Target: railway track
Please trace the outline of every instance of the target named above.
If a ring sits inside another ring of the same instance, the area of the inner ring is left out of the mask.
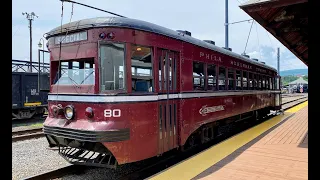
[[[39,120],[45,120],[47,118],[47,114],[44,114],[46,115],[31,117],[32,118],[22,119],[13,118],[12,116],[12,122],[15,123],[20,123],[22,121]]]
[[[281,94],[282,97],[294,97],[303,96],[306,94]]]
[[[208,148],[213,145],[218,143],[249,128],[259,124],[272,117],[276,115],[272,115],[263,121],[254,124],[250,126],[232,133],[224,137],[218,138],[213,141],[203,145],[197,148],[188,150],[183,153],[179,153],[171,152],[165,153],[161,159],[157,158],[151,158],[145,165],[132,173],[124,174],[118,179],[120,180],[143,179],[148,177],[161,171],[168,167],[169,167],[202,151]],[[40,180],[49,179],[60,178],[66,175],[82,173],[90,167],[81,166],[77,165],[70,165],[58,169],[40,174],[26,178],[24,180]],[[302,97],[281,104],[284,105],[282,110],[284,111],[292,107],[307,101],[308,97]]]
[[[44,132],[43,134],[42,128],[31,128],[33,129],[29,129],[21,131],[16,131],[12,132],[12,142],[13,142],[29,139],[33,138],[44,137]]]

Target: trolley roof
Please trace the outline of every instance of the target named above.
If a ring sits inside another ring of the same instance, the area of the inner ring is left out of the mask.
[[[256,65],[262,67],[275,71],[277,71],[275,68],[253,60],[244,56],[240,55],[236,53],[225,49],[195,38],[177,31],[172,30],[155,24],[140,20],[128,18],[118,17],[96,17],[98,18],[93,18],[80,20],[69,23],[62,25],[62,33],[61,30],[61,26],[53,29],[50,32],[46,33],[46,39],[59,34],[67,32],[77,31],[85,29],[97,28],[104,27],[114,27],[127,28],[149,32],[155,33],[176,39],[196,45],[205,48],[213,50],[218,52]]]

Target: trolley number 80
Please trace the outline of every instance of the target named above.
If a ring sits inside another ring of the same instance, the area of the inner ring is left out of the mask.
[[[120,117],[121,115],[121,110],[119,109],[105,109],[104,112],[104,117]]]

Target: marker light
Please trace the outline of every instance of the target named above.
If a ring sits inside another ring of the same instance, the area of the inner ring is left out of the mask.
[[[94,116],[93,111],[94,110],[90,107],[87,107],[85,111],[85,115],[90,118],[92,118]]]
[[[52,105],[51,107],[51,111],[54,117],[56,117],[61,114],[63,114],[63,109],[61,104],[57,104],[59,105]]]
[[[101,39],[105,39],[106,35],[104,32],[102,34],[101,32],[99,36]]]
[[[56,105],[52,105],[51,107],[51,111],[54,117],[57,117],[58,113],[58,107]]]
[[[65,107],[65,112],[64,112],[66,119],[71,120],[74,116],[74,108],[70,105],[69,105]]]
[[[110,32],[112,33],[108,33],[107,36],[108,39],[114,39],[115,36],[114,33]]]

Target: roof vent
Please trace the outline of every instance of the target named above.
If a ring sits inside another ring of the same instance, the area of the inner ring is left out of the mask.
[[[241,55],[246,57],[249,58],[250,58],[250,56],[246,54],[242,53]]]
[[[222,48],[230,51],[232,51],[232,48],[228,48],[224,47]]]
[[[176,31],[184,34],[185,34],[189,36],[191,36],[191,32],[184,30],[178,30]]]
[[[202,40],[205,42],[215,45],[215,42],[211,40]]]
[[[252,60],[257,61],[259,60],[255,58],[251,58],[253,59]]]
[[[267,64],[265,62],[261,62],[263,64]]]

